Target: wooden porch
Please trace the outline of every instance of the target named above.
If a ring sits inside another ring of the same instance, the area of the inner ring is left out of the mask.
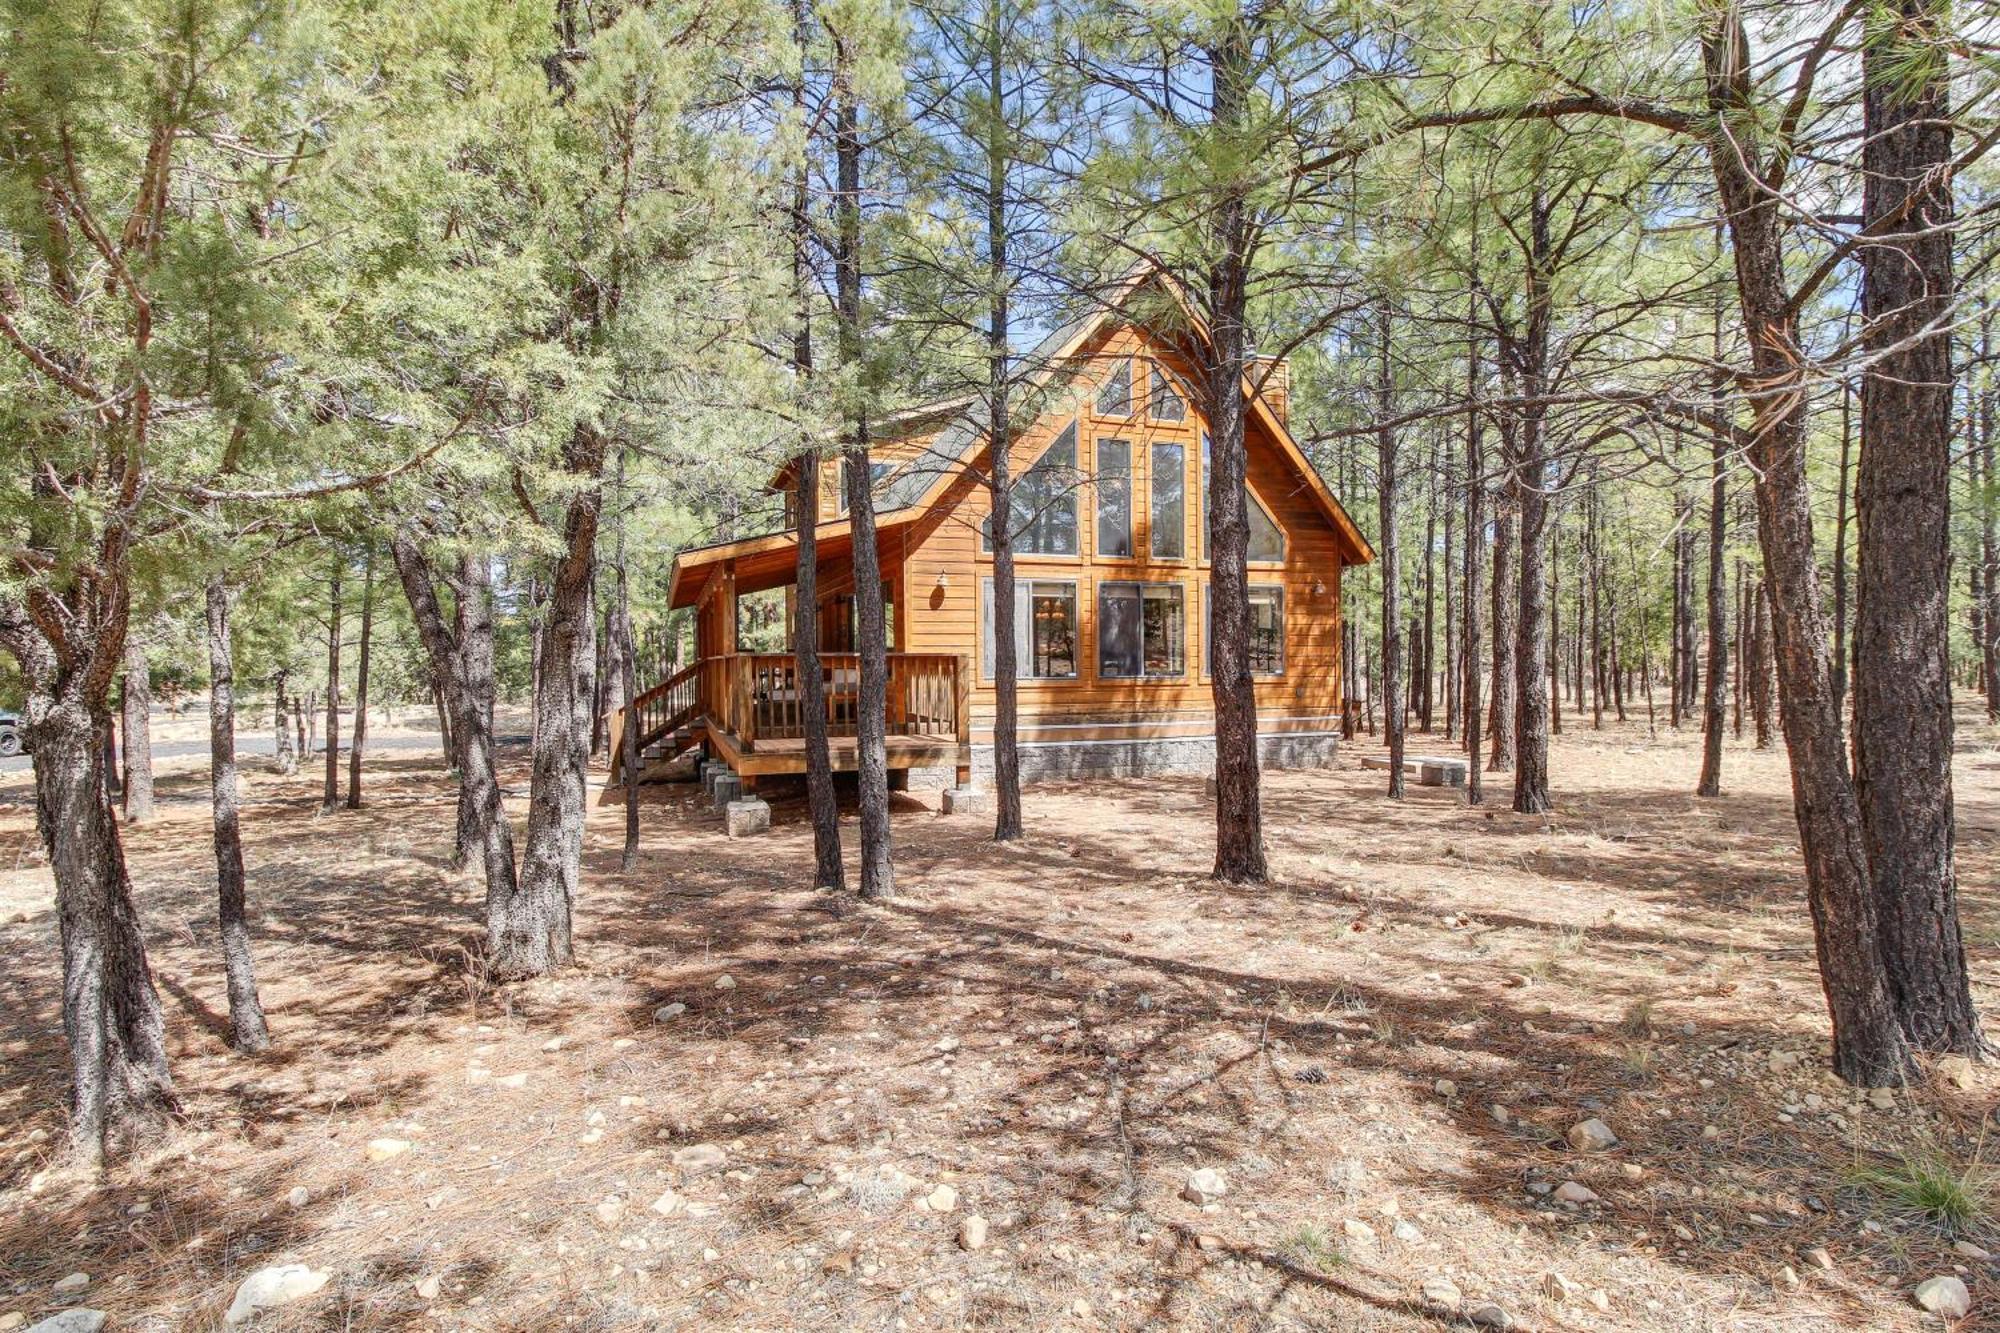
[[[611,782],[621,780],[624,728],[636,724],[641,755],[665,746],[665,757],[699,743],[750,784],[761,775],[805,773],[806,715],[796,660],[791,653],[730,653],[700,659],[644,692],[611,718]],[[889,653],[885,711],[888,768],[953,767],[962,784],[970,769],[970,666],[967,657],[951,654]],[[859,718],[860,656],[855,653],[821,653],[820,661],[831,762],[835,772],[858,769],[857,723]]]

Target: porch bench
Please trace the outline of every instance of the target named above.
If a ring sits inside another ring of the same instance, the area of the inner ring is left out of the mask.
[[[1436,756],[1406,756],[1403,762],[1403,768],[1406,774],[1414,775],[1418,785],[1463,787],[1467,779],[1469,761],[1463,758]],[[1363,768],[1385,771],[1391,769],[1391,760],[1386,756],[1367,756],[1362,759]]]

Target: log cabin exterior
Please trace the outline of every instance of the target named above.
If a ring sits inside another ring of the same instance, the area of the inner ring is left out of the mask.
[[[1028,363],[1040,368],[1013,444],[1019,734],[1023,780],[1081,774],[1208,770],[1213,764],[1213,710],[1208,667],[1207,435],[1190,383],[1196,370],[1178,342],[1125,319],[1119,303],[1050,335]],[[882,425],[873,449],[879,555],[890,637],[889,766],[938,779],[990,774],[995,702],[987,455],[977,402],[920,407]],[[1323,766],[1341,736],[1341,569],[1373,559],[1372,549],[1289,434],[1286,366],[1278,364],[1245,394],[1255,686],[1263,760],[1271,766]],[[783,587],[789,651],[797,524],[806,511],[789,466],[772,483],[786,498],[786,530],[682,551],[670,575],[670,607],[695,610],[695,662],[635,701],[644,744],[671,733],[704,743],[751,787],[761,775],[805,770],[793,655],[739,651],[740,598]],[[834,457],[809,508],[818,520],[818,625],[835,769],[854,768],[853,718],[859,662],[854,653],[850,523]]]

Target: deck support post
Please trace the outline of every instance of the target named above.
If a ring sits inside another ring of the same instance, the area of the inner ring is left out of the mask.
[[[955,783],[960,788],[970,787],[972,780],[972,769],[970,764],[971,710],[972,684],[969,656],[961,655],[957,658],[955,689],[956,736],[960,761],[955,768]]]

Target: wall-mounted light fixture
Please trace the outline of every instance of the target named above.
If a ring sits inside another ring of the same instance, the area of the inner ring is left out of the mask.
[[[937,577],[935,586],[939,589],[945,589],[949,587],[949,575],[947,570],[940,570]]]
[[[1320,579],[1316,578],[1311,590],[1312,594],[1315,598],[1324,597],[1327,590],[1324,582]]]

